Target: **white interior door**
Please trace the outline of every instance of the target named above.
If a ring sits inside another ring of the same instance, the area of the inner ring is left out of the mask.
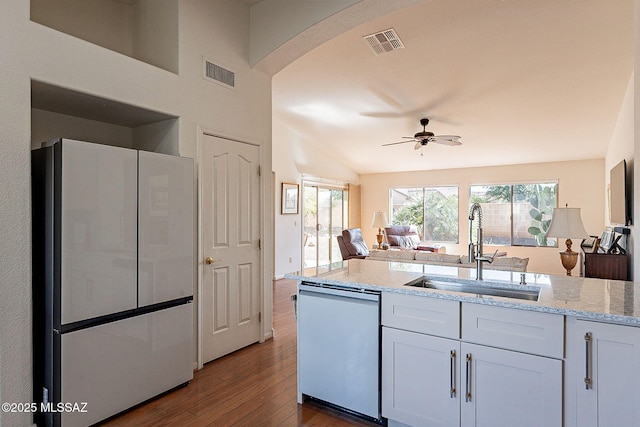
[[[259,340],[260,289],[260,183],[259,170],[260,150],[257,146],[204,134],[202,140],[200,170],[201,189],[202,263],[202,358],[204,363],[234,351]]]

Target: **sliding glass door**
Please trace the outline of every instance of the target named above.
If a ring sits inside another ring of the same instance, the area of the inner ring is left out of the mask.
[[[303,252],[304,268],[316,267],[325,265],[342,260],[336,236],[341,235],[342,230],[347,227],[348,197],[348,191],[344,188],[339,188],[313,183],[303,183],[303,219],[304,223],[303,238]]]

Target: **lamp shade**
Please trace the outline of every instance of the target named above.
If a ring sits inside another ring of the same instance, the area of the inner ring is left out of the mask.
[[[379,211],[375,211],[374,213],[372,222],[371,227],[374,228],[379,228],[379,229],[387,227],[390,225],[387,218],[386,212]]]
[[[554,208],[551,223],[545,237],[574,239],[583,238],[588,238],[589,235],[585,229],[581,219],[580,208],[571,208],[567,207],[563,208]]]

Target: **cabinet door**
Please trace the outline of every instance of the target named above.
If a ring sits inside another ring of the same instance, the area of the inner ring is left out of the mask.
[[[382,414],[389,419],[413,426],[460,426],[459,380],[460,376],[458,360],[460,343],[458,341],[383,327],[382,360]]]
[[[572,338],[573,345],[577,346],[574,359],[567,359],[567,363],[575,364],[577,368],[577,406],[576,417],[578,426],[628,426],[637,425],[640,421],[640,343],[640,328],[577,320],[576,334]]]
[[[139,151],[139,228],[138,241],[139,249],[138,290],[139,306],[143,306],[193,295],[194,281],[194,176],[193,159]]]
[[[555,359],[477,345],[462,342],[461,347],[462,386],[461,393],[461,417],[463,426],[494,427],[500,426],[539,427],[562,426],[562,361]]]

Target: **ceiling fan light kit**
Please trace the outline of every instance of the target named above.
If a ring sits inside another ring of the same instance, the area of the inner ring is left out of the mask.
[[[425,146],[430,142],[432,142],[450,146],[462,146],[461,137],[456,135],[436,135],[432,132],[426,131],[426,127],[429,123],[429,119],[427,118],[420,119],[420,123],[423,127],[422,131],[418,132],[412,137],[403,137],[409,140],[385,144],[382,146],[387,146],[401,144],[409,142],[416,142],[413,149],[417,150]]]

